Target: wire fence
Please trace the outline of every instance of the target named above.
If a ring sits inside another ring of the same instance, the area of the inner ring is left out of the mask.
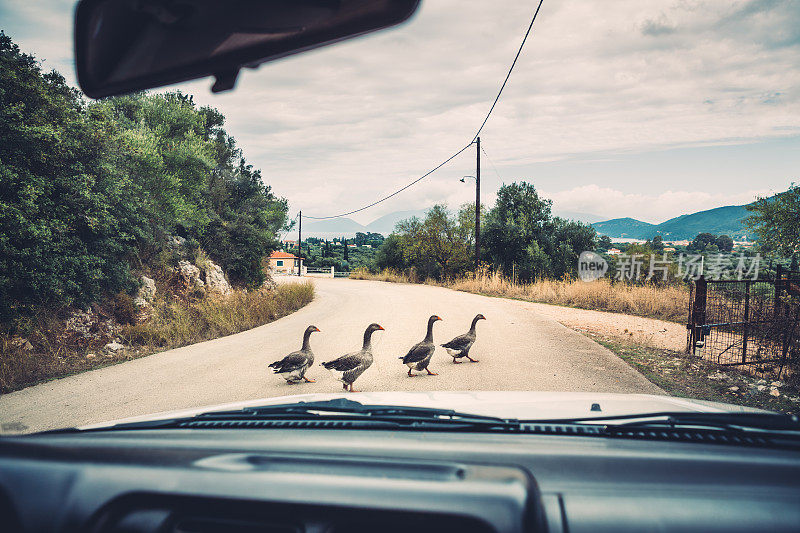
[[[797,322],[800,317],[800,272],[788,270],[779,267],[775,278],[765,280],[706,280],[702,277],[691,286],[687,341],[687,352],[701,356],[722,366],[739,366],[760,375],[779,377],[800,371],[800,329]]]

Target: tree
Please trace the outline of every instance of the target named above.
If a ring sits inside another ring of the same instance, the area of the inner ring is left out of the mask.
[[[800,250],[800,187],[792,183],[789,190],[771,197],[761,197],[746,207],[752,214],[745,219],[746,226],[757,235],[757,239],[760,247],[765,253],[775,253],[785,256],[790,255]]]
[[[655,235],[652,240],[651,245],[652,250],[657,253],[663,253],[665,247],[663,241],[662,237],[659,235]]]
[[[137,286],[132,270],[155,268],[155,258],[165,250],[170,235],[180,235],[199,245],[228,272],[232,282],[255,286],[262,282],[261,258],[277,247],[276,232],[286,225],[287,201],[274,196],[258,170],[248,165],[234,139],[225,132],[223,115],[210,107],[197,108],[191,96],[176,92],[157,94],[135,94],[88,103],[55,72],[43,73],[35,58],[25,54],[0,31],[0,321],[6,324],[37,309],[57,309],[63,306],[84,306],[121,291],[133,292]]]
[[[607,251],[613,247],[613,244],[609,236],[605,235],[601,235],[598,241],[597,249],[601,251]]]
[[[113,148],[108,142],[114,128],[105,116],[85,104],[76,90],[69,87],[57,72],[43,73],[34,57],[23,53],[4,33],[0,32],[0,321],[6,322],[33,311],[36,307],[84,306],[107,293],[135,288],[127,259],[134,252],[136,239],[143,233],[146,223],[139,209],[135,187],[106,164],[103,155]]]
[[[694,239],[686,248],[690,251],[697,252],[701,252],[705,250],[708,245],[716,242],[717,238],[715,235],[706,232],[698,234]]]
[[[461,224],[458,216],[451,213],[445,206],[440,204],[428,210],[423,221],[415,217],[398,223],[396,227],[400,240],[404,261],[415,266],[421,276],[448,279],[465,271],[469,266],[471,255],[469,228]]]
[[[486,255],[495,266],[508,273],[515,269],[522,281],[529,281],[539,277],[559,277],[576,272],[578,255],[585,250],[594,250],[596,242],[596,233],[593,227],[577,222],[551,217],[551,201],[540,197],[531,183],[522,182],[502,186],[498,191],[496,204],[487,214],[483,240]]]
[[[388,236],[378,248],[375,259],[376,267],[381,270],[386,269],[392,269],[400,271],[404,270],[409,267],[403,256],[403,252],[401,242],[401,237],[394,233]]]
[[[728,235],[722,235],[718,236],[714,243],[718,248],[720,252],[731,252],[733,249],[734,243],[732,238]]]

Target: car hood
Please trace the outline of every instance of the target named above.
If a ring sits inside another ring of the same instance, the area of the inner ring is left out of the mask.
[[[467,413],[505,418],[528,419],[574,418],[644,414],[660,412],[696,412],[713,413],[736,412],[765,412],[757,409],[715,402],[646,394],[595,393],[587,392],[467,391],[461,392],[448,391],[444,392],[365,392],[359,393],[305,394],[275,397],[187,409],[140,416],[83,426],[79,429],[93,429],[111,426],[118,423],[138,422],[198,415],[203,413],[299,402],[314,402],[345,398],[367,405],[394,405],[448,409]],[[592,410],[593,404],[599,404],[599,409]]]

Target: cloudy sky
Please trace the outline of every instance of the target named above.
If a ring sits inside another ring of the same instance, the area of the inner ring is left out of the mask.
[[[589,213],[608,218],[628,216],[652,222],[703,209],[751,201],[756,196],[784,190],[794,181],[800,182],[800,0],[709,1],[687,0],[545,0],[537,22],[502,98],[481,136],[486,155],[482,169],[484,201],[490,204],[500,184],[527,179],[555,203],[555,210]],[[491,2],[424,0],[415,18],[394,29],[244,71],[235,91],[212,96],[208,79],[176,86],[195,95],[197,102],[218,107],[227,116],[227,127],[276,192],[305,214],[326,216],[362,206],[410,182],[470,141],[498,90],[538,2],[531,0],[495,0]],[[25,49],[74,82],[71,34],[73,2],[54,0],[0,0],[0,27]],[[388,201],[352,217],[363,224],[389,212],[423,208],[442,201],[454,206],[475,197],[471,185],[458,182],[461,175],[474,174],[474,150],[470,150],[419,184]]]

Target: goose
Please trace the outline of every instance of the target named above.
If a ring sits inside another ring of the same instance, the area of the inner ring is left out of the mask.
[[[373,364],[373,358],[371,342],[371,336],[375,331],[384,330],[382,326],[376,323],[371,323],[364,332],[362,349],[356,352],[350,353],[328,362],[323,362],[322,365],[327,369],[342,373],[339,379],[342,381],[344,390],[351,392],[358,392],[353,387],[353,382]]]
[[[470,329],[467,333],[458,336],[447,343],[441,344],[453,358],[453,363],[462,363],[458,359],[465,356],[470,361],[474,363],[479,361],[469,356],[469,351],[476,339],[476,325],[479,320],[487,320],[482,314],[478,314],[473,318]]]
[[[438,315],[433,315],[428,319],[427,332],[424,340],[414,345],[405,356],[399,357],[409,368],[408,373],[409,378],[415,376],[411,373],[412,369],[419,371],[426,370],[428,375],[438,375],[437,373],[431,372],[428,366],[433,354],[435,350],[435,345],[433,342],[433,324],[437,321],[443,320]]]
[[[274,369],[274,372],[282,375],[286,380],[288,384],[295,384],[303,380],[310,383],[316,382],[305,377],[306,370],[314,363],[314,355],[310,347],[310,337],[313,332],[321,332],[315,325],[309,325],[304,332],[302,347],[300,350],[291,353],[282,359],[269,365],[269,367]]]

